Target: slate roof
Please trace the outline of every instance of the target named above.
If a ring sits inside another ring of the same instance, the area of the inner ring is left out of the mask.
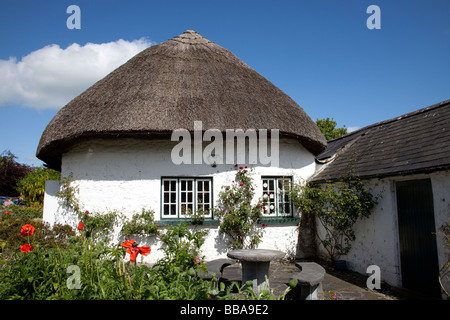
[[[370,178],[419,173],[450,169],[450,99],[431,106],[395,118],[371,125],[335,139],[328,141],[328,147],[316,157],[316,161],[320,163],[328,162],[320,172],[313,177],[312,181],[321,182],[328,180],[332,181],[347,176],[351,169],[355,175],[361,178]]]

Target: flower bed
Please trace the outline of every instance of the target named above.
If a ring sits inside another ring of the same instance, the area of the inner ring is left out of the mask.
[[[275,298],[269,291],[258,295],[252,292],[250,288],[234,283],[230,287],[221,286],[219,290],[215,287],[215,279],[208,281],[201,279],[198,275],[199,270],[206,271],[206,266],[199,254],[203,236],[201,232],[188,229],[185,225],[171,226],[160,237],[163,243],[165,256],[152,267],[138,262],[140,257],[151,253],[151,247],[139,246],[133,239],[129,239],[120,244],[112,245],[101,239],[88,234],[80,224],[77,231],[67,232],[64,226],[59,226],[56,230],[38,221],[12,219],[0,224],[0,237],[9,234],[10,242],[2,246],[2,254],[0,260],[0,299],[62,299],[66,300],[79,299],[85,300],[90,299],[112,300],[128,299],[254,299]],[[58,233],[58,230],[65,230],[65,233]],[[12,238],[11,229],[15,234]]]

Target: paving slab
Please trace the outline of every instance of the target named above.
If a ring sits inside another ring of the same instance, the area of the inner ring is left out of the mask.
[[[322,282],[322,286],[318,294],[318,299],[328,299],[330,296],[330,291],[336,294],[338,300],[397,300],[398,298],[393,296],[387,295],[358,286],[347,281],[345,281],[327,272]],[[300,271],[293,262],[280,261],[276,261],[271,263],[269,271],[269,278],[271,290],[272,290],[276,297],[284,293],[288,286],[291,276]],[[223,277],[228,282],[236,281],[240,282],[242,278],[242,268],[240,263],[237,263],[224,269]]]

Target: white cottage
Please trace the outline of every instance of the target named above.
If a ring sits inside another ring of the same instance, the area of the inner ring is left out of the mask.
[[[438,278],[440,268],[448,262],[450,253],[440,229],[450,221],[450,99],[429,107],[366,127],[328,142],[328,148],[318,156],[319,173],[310,179],[316,182],[335,181],[347,175],[350,167],[374,193],[382,196],[370,217],[357,223],[355,227],[356,239],[349,254],[344,257],[351,269],[364,274],[370,265],[379,266],[381,279],[389,284],[425,295],[439,298],[441,294]],[[450,284],[445,276],[442,281],[447,292],[450,292]],[[325,254],[320,247],[318,255]]]
[[[298,245],[298,229],[299,215],[291,205],[284,203],[283,181],[307,179],[315,173],[315,157],[326,148],[326,141],[317,126],[293,100],[229,51],[206,39],[193,31],[186,31],[182,35],[148,48],[92,86],[61,109],[43,132],[36,155],[50,167],[61,171],[62,176],[72,175],[79,190],[79,200],[84,210],[103,212],[117,209],[129,217],[145,208],[153,210],[160,225],[177,223],[185,219],[182,208],[197,208],[199,198],[203,209],[215,207],[221,186],[231,184],[235,177],[235,164],[246,165],[252,169],[257,195],[273,191],[275,207],[264,215],[267,226],[260,247],[281,250],[292,256],[301,256],[301,249]],[[209,233],[202,250],[207,260],[224,257],[229,248],[226,239],[220,236],[217,219],[211,213],[204,222]],[[69,222],[75,225],[77,220],[67,216],[55,197],[59,187],[57,182],[49,182],[46,187],[44,210],[44,220],[50,222]],[[146,261],[154,261],[160,257],[159,243],[152,241],[152,252]],[[217,142],[212,149],[211,141],[220,142],[222,137],[223,147]],[[245,141],[244,134],[248,137],[244,148],[238,143]],[[188,137],[192,137],[192,143],[186,143]],[[231,140],[232,148],[226,148]]]

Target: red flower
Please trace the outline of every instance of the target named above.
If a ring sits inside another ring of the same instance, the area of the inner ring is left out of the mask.
[[[3,212],[6,214],[7,214],[11,213],[8,211]]]
[[[31,245],[29,244],[25,244],[22,246],[20,246],[20,251],[23,252],[29,252],[33,250],[35,248]]]
[[[87,214],[89,214],[89,211],[87,210],[84,212]]]
[[[241,170],[244,168],[242,166],[238,168]]]
[[[245,184],[241,183],[240,182],[240,186],[243,186]]]
[[[147,256],[151,251],[151,250],[149,246],[138,247],[136,242],[134,242],[136,241],[131,239],[129,240],[124,241],[126,242],[119,244],[125,248],[129,248],[125,251],[130,255],[130,261],[134,264],[139,253],[145,256]]]
[[[32,225],[28,224],[24,224],[26,225],[22,226],[21,233],[22,236],[30,236],[34,234],[35,229]]]
[[[267,227],[267,224],[262,224],[263,229],[265,227]]]
[[[78,230],[82,230],[84,226],[85,225],[81,222],[79,222],[78,226]]]

